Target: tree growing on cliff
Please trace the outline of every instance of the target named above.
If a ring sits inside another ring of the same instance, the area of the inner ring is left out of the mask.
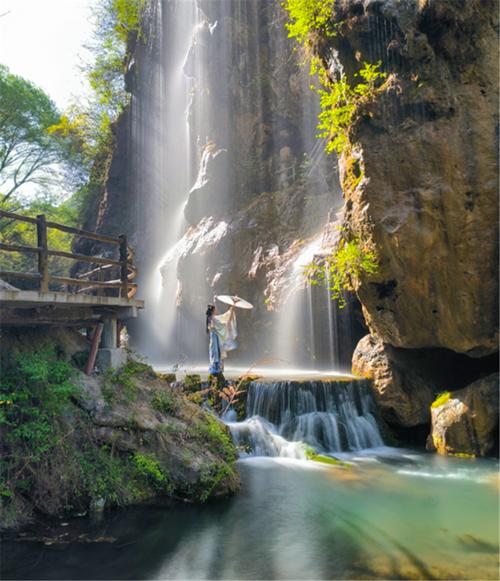
[[[88,80],[91,91],[88,103],[74,106],[70,112],[70,119],[79,120],[86,139],[87,156],[91,158],[112,147],[112,138],[111,125],[129,103],[129,94],[126,87],[125,78],[130,61],[130,45],[140,36],[141,18],[146,0],[98,0],[94,7],[94,40],[88,47],[93,57],[83,70]]]
[[[306,57],[310,62],[310,74],[318,77],[319,84],[310,84],[311,89],[318,93],[320,100],[320,110],[317,128],[320,132],[317,137],[326,139],[326,152],[341,154],[349,145],[349,131],[356,117],[365,105],[374,100],[388,75],[381,70],[382,62],[372,63],[363,62],[363,66],[354,75],[355,79],[350,79],[343,73],[333,75],[323,60],[315,53],[314,46],[319,38],[327,38],[336,36],[342,23],[335,21],[334,12],[335,0],[284,0],[283,5],[288,13],[289,21],[286,25],[289,37],[294,39],[305,48]]]

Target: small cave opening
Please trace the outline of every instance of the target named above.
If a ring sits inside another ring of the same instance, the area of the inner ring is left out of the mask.
[[[482,378],[499,371],[499,352],[482,357],[475,358],[443,348],[404,349],[387,346],[392,367],[404,376],[407,369],[409,373],[416,373],[426,383],[432,386],[435,396],[442,392],[447,391],[453,392],[461,389]],[[397,446],[408,446],[424,449],[431,430],[430,417],[428,422],[411,427],[402,427],[395,417],[393,422],[388,414],[384,414],[384,419],[387,424],[388,442],[392,441]],[[493,454],[498,454],[498,448]]]
[[[477,380],[490,374],[499,371],[499,356],[498,352],[482,357],[473,357],[444,348],[424,348],[422,349],[397,350],[406,352],[407,365],[414,365],[421,371],[423,376],[428,378],[433,384],[442,386],[442,390],[454,391],[462,388]]]

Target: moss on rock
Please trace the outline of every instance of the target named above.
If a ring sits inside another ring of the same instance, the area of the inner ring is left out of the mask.
[[[237,455],[226,427],[213,416],[187,400],[182,392],[157,376],[149,366],[131,359],[120,369],[97,376],[85,376],[70,364],[66,353],[48,341],[44,343],[47,348],[35,354],[32,348],[9,350],[8,346],[2,345],[2,384],[0,392],[0,439],[1,465],[0,478],[1,528],[19,527],[38,514],[57,515],[88,511],[97,506],[114,507],[145,501],[153,502],[160,497],[180,497],[193,501],[202,501],[230,494],[238,489],[239,479],[234,465]]]

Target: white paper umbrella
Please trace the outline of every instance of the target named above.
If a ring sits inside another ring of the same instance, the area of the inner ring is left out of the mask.
[[[247,309],[252,309],[253,305],[247,301],[237,296],[223,295],[219,295],[214,297],[221,302],[238,308]]]

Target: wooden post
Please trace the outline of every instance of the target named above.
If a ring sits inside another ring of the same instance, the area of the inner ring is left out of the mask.
[[[128,257],[128,248],[126,235],[122,234],[118,237],[120,241],[120,253],[121,271],[120,275],[121,285],[121,289],[120,296],[123,298],[128,298],[128,263],[127,265]]]
[[[48,253],[47,232],[47,228],[45,215],[42,214],[37,216],[37,245],[39,249],[38,256],[38,269],[40,276],[40,283],[39,290],[42,292],[48,292]]]
[[[97,324],[92,337],[92,341],[91,348],[85,369],[84,371],[86,375],[90,375],[94,368],[98,349],[104,325],[102,322]]]

